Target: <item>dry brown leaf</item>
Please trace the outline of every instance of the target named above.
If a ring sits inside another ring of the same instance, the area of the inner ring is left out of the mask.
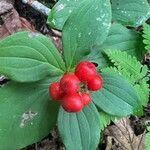
[[[29,23],[26,19],[19,17],[19,15],[15,9],[14,10],[13,5],[5,1],[0,1],[0,16],[2,20],[3,23],[0,26],[0,38],[3,38],[13,33],[23,30],[26,30],[24,29],[35,31],[34,27]]]
[[[142,134],[138,136],[135,135],[133,130],[130,125],[130,120],[128,118],[124,118],[120,120],[116,122],[115,121],[115,125],[109,126],[106,130],[105,132],[107,136],[107,145],[106,150],[145,150],[144,140],[145,138],[145,133]]]

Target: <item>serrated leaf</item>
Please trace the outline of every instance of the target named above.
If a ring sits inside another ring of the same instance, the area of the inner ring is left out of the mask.
[[[54,127],[56,123],[58,110],[58,106],[57,104],[50,101],[49,93],[48,92],[48,88],[51,82],[57,80],[57,78],[53,78],[49,79],[46,79],[39,82],[33,83],[35,84],[27,83],[20,83],[10,82],[6,85],[4,87],[0,88],[0,145],[1,149],[6,150],[10,149],[13,150],[20,149],[24,147],[33,143],[37,142],[49,134],[50,130]]]
[[[106,38],[110,27],[111,22],[111,18],[110,1],[108,0],[92,0],[94,1],[88,0],[83,0],[74,10],[66,22],[63,28],[63,35],[62,37],[64,49],[64,56],[68,70],[72,67],[79,61],[89,52],[90,48],[94,46],[95,45],[103,43],[103,42]],[[79,20],[80,17],[80,22]]]
[[[115,120],[119,119],[119,117],[113,116],[104,112],[105,111],[101,111],[99,112],[100,114],[100,126],[101,130],[104,130],[105,126],[106,128],[108,124],[109,125],[111,122],[111,121],[115,121]]]
[[[92,93],[93,100],[96,105],[105,112],[111,115],[120,116],[126,116],[134,113],[135,112],[139,112],[137,111],[141,110],[141,105],[137,95],[134,89],[131,84],[126,81],[123,77],[118,74],[114,72],[104,72],[100,75],[102,75],[104,81],[104,85],[102,89],[102,90],[95,92]]]
[[[72,12],[77,6],[81,1],[81,0],[80,1],[76,0],[59,0],[52,9],[49,16],[48,17],[47,23],[52,27],[57,29],[62,30],[63,27],[66,21],[69,17]]]
[[[141,79],[145,77],[148,71],[148,69],[146,65],[143,66],[139,61],[137,61],[136,57],[129,55],[125,52],[123,52],[116,50],[107,50],[109,51],[105,51],[105,52],[109,58],[116,67],[121,67],[123,70],[123,68],[127,70],[133,77],[134,75],[134,80],[136,81]]]
[[[148,127],[147,131],[148,129],[148,133],[146,135],[146,139],[145,143],[146,147],[146,150],[150,150],[150,127]]]
[[[65,145],[67,150],[95,150],[98,145],[100,137],[100,125],[99,114],[96,108],[93,103],[86,107],[79,113],[68,113],[61,108],[59,113],[58,120],[58,127],[60,134],[61,137]]]
[[[150,7],[147,1],[148,0],[112,0],[112,9],[113,21],[123,24],[123,25],[136,27],[142,25],[150,16]]]
[[[44,36],[40,34],[31,32],[25,32],[27,31],[23,32],[20,32],[10,36],[0,42],[0,73],[3,74],[9,78],[16,81],[21,82],[26,82],[37,81],[42,79],[47,76],[54,75],[62,74],[65,69],[65,66],[60,54],[59,53],[53,44],[50,40]]]
[[[108,50],[110,51],[106,51],[106,53],[111,61],[114,65],[116,67],[116,71],[123,75],[134,87],[137,92],[138,95],[142,104],[142,105],[146,106],[149,99],[149,84],[148,86],[147,81],[148,79],[146,77],[148,70],[147,66],[145,65],[143,66],[135,57],[131,57],[133,56],[127,54],[126,52],[116,51]]]
[[[141,35],[138,33],[134,31],[132,31],[126,28],[120,24],[112,24],[112,25],[110,29],[109,34],[107,38],[102,45],[98,46],[96,46],[93,48],[91,50],[90,54],[85,57],[84,59],[87,59],[95,62],[98,63],[98,64],[100,68],[105,67],[110,63],[107,61],[107,57],[103,54],[104,52],[104,50],[108,50],[109,49],[113,51],[114,50],[118,50],[125,51],[129,54],[138,58],[138,60],[141,60],[144,54],[144,50],[143,52],[144,46],[142,40],[143,40]]]
[[[150,133],[147,133],[146,138],[146,150],[149,150],[150,148],[150,141],[149,143],[150,139]]]
[[[144,37],[143,43],[146,45],[145,48],[147,51],[148,52],[150,52],[150,25],[146,24],[144,24],[143,27],[144,27],[143,32],[143,39]]]

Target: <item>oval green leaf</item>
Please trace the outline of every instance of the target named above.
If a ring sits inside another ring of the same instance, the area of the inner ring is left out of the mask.
[[[111,8],[110,1],[108,0],[92,0],[94,1],[88,0],[84,0],[78,4],[66,22],[63,28],[63,33],[62,37],[64,50],[64,56],[66,64],[66,65],[69,71],[71,67],[73,67],[79,61],[88,53],[89,53],[91,47],[98,44],[98,45],[104,43],[102,42],[106,39],[111,23]]]
[[[118,24],[112,24],[111,29],[110,28],[109,34],[107,38],[102,45],[96,46],[92,48],[90,54],[83,58],[84,60],[88,59],[89,60],[97,63],[101,68],[106,66],[109,64],[107,60],[107,57],[103,54],[104,50],[108,50],[108,49],[113,51],[114,50],[118,50],[125,51],[129,54],[133,56],[137,56],[135,57],[139,59],[137,60],[141,60],[143,58],[144,52],[144,46],[142,40],[142,35],[134,31],[132,31],[123,26],[124,25]]]
[[[150,7],[147,0],[112,0],[112,11],[113,21],[120,23],[124,25],[136,27],[142,25],[150,16]]]
[[[66,21],[67,20],[74,9],[82,0],[80,0],[80,2],[77,0],[59,0],[52,9],[48,17],[47,23],[52,27],[57,29],[62,30],[63,27]]]
[[[56,81],[56,77],[55,79],[46,79],[42,81],[33,84],[29,83],[18,83],[10,82],[6,85],[3,86],[5,87],[0,88],[0,145],[1,149],[5,150],[9,150],[9,149],[13,150],[20,149],[24,147],[33,143],[37,142],[49,134],[52,128],[55,126],[57,118],[58,109],[58,105],[50,100],[48,89],[49,85],[52,81]]]
[[[84,108],[82,112],[78,113],[68,113],[62,108],[60,109],[58,119],[58,127],[60,134],[61,137],[65,145],[67,150],[95,150],[99,142],[100,136],[100,121],[99,114],[96,108],[93,103],[86,107]]]
[[[25,32],[27,31],[23,32],[20,32],[10,36],[0,42],[0,73],[15,81],[22,82],[28,82],[41,80],[47,76],[51,76],[61,74],[63,73],[65,69],[65,65],[60,54],[50,40],[44,36],[40,34],[31,32]]]
[[[141,108],[142,107],[138,98],[137,94],[131,84],[126,81],[123,77],[118,74],[114,72],[104,72],[106,73],[102,73],[102,75],[104,82],[104,87],[99,91],[92,94],[93,100],[96,105],[105,112],[111,115],[120,116],[125,116],[135,113],[133,112],[138,112]]]

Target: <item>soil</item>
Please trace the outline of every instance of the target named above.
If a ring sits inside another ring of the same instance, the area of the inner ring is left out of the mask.
[[[60,33],[55,31],[55,30],[50,29],[46,23],[47,19],[47,17],[42,14],[36,10],[35,10],[28,5],[22,3],[21,1],[17,0],[13,2],[14,6],[14,7],[17,11],[20,17],[22,17],[26,19],[37,31],[42,33],[43,34],[48,36],[54,40],[56,46],[61,50],[62,48],[61,39],[61,35]],[[57,129],[54,129],[48,136],[39,142],[31,145],[21,150],[63,150],[65,149],[58,135]],[[145,108],[145,114],[141,117],[130,116],[131,126],[136,136],[140,135],[144,133],[146,129],[147,124],[149,124],[150,116],[150,104],[147,104],[149,105]],[[106,140],[107,138],[107,134],[104,133],[102,139],[103,142],[100,144],[98,149],[105,150],[107,146],[108,141]],[[57,1],[53,0],[49,1],[50,0],[40,0],[41,2],[50,7],[52,7],[55,3]],[[147,64],[150,69],[150,57],[149,55],[145,55],[145,58],[143,58],[143,62],[141,63]],[[8,81],[3,77],[1,75],[0,80],[0,86]],[[0,18],[0,24],[3,24],[2,20]],[[111,123],[110,126],[112,126],[115,124]],[[7,1],[11,2],[13,1],[9,0]]]

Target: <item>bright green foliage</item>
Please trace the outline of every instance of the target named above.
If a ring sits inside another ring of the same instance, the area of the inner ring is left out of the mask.
[[[100,136],[100,121],[99,114],[96,108],[93,103],[83,109],[82,112],[78,113],[69,113],[65,112],[61,107],[60,110],[58,118],[58,128],[63,141],[65,145],[67,150],[95,150],[99,142]]]
[[[60,54],[59,53],[53,44],[49,39],[42,35],[37,33],[27,32],[18,32],[20,33],[13,34],[13,35],[6,38],[0,42],[0,63],[1,65],[0,69],[0,73],[15,81],[22,82],[26,82],[37,81],[42,79],[47,76],[51,76],[55,75],[62,74],[65,69],[65,66]]]
[[[148,52],[150,52],[150,25],[146,24],[144,24],[143,27],[144,27],[143,32],[143,39],[144,37],[143,43],[146,45],[145,48],[147,51]]]
[[[99,112],[100,116],[100,124],[101,122],[100,126],[101,130],[104,130],[105,126],[106,128],[107,126],[108,125],[112,122],[110,121],[114,121],[118,119],[119,119],[119,117],[113,116],[108,114],[103,111],[101,111]]]
[[[112,24],[112,25],[110,29],[108,37],[106,39],[102,45],[96,46],[93,48],[91,50],[90,54],[83,58],[86,60],[87,59],[95,62],[98,63],[100,68],[104,67],[108,65],[107,57],[103,54],[104,50],[108,50],[108,49],[125,51],[129,54],[138,58],[138,60],[141,60],[143,56],[144,50],[143,52],[144,46],[142,40],[143,40],[141,34],[138,33],[134,31],[132,31],[123,26],[124,25],[118,24]]]
[[[13,150],[20,149],[24,147],[40,140],[46,136],[55,125],[56,124],[58,108],[57,104],[51,101],[50,100],[49,96],[48,89],[50,83],[57,80],[57,78],[49,78],[51,79],[46,79],[39,82],[33,84],[31,83],[20,83],[10,82],[6,85],[4,87],[0,88],[0,145],[0,149],[7,150]]]
[[[148,80],[146,77],[148,70],[147,66],[144,65],[144,67],[135,57],[131,57],[133,56],[127,54],[126,52],[116,51],[108,50],[110,51],[106,51],[106,53],[111,61],[114,65],[116,67],[116,71],[117,71],[123,75],[134,87],[138,94],[142,105],[146,106],[148,101],[149,93],[149,87],[147,83],[147,79]]]
[[[69,17],[72,12],[77,6],[80,3],[82,3],[80,2],[84,0],[77,1],[79,0],[59,0],[52,9],[49,16],[48,17],[47,23],[52,27],[57,29],[62,30],[63,27],[66,21]]]
[[[26,31],[17,33],[10,36],[0,42],[0,74],[3,74],[12,80],[8,84],[0,88],[0,149],[5,150],[16,150],[38,141],[45,137],[56,124],[56,120],[61,137],[67,150],[95,150],[98,146],[100,135],[100,131],[106,127],[110,122],[116,118],[137,113],[141,110],[142,104],[145,106],[147,102],[149,93],[146,76],[147,71],[147,67],[141,65],[135,58],[128,55],[136,56],[139,61],[142,58],[144,51],[141,34],[130,30],[120,24],[113,23],[111,27],[112,20],[111,3],[112,1],[113,20],[131,26],[138,26],[142,23],[149,17],[150,13],[146,0],[141,0],[134,2],[136,0],[80,0],[59,0],[52,10],[47,22],[53,27],[62,30],[63,55],[61,55],[50,40],[46,37],[40,34]],[[76,64],[82,60],[98,62],[99,68],[109,65],[104,51],[108,49],[117,50],[119,51],[108,51],[107,54],[115,67],[102,72],[104,83],[102,90],[92,93],[92,98],[93,102],[79,113],[68,113],[61,107],[59,110],[57,103],[52,103],[48,90],[49,85],[53,82],[58,80],[62,74],[68,71],[72,71]],[[144,34],[144,42],[147,46],[146,49],[149,49],[149,27],[145,25]],[[125,51],[123,53],[118,50]]]
[[[138,32],[127,29],[127,28],[120,24],[113,24],[111,28],[108,36],[105,42],[102,44],[101,49],[106,50],[110,49],[115,50],[125,51],[129,54],[133,56],[137,57],[138,60],[141,60],[143,58],[144,52],[144,46],[142,40],[143,40],[142,35],[143,34],[138,33]]]
[[[130,84],[121,76],[117,73],[113,72],[109,71],[111,72],[105,72],[101,74],[103,78],[104,82],[104,86],[103,86],[102,90],[95,92],[92,93],[92,97],[95,104],[102,110],[107,113],[111,115],[120,116],[126,116],[132,114],[132,113],[137,111],[137,112],[141,109],[141,105],[138,98],[137,94],[131,84]]]
[[[94,46],[95,45],[103,43],[103,42],[106,38],[111,24],[111,10],[110,1],[108,0],[92,0],[94,1],[88,0],[83,0],[74,10],[66,22],[63,28],[63,33],[62,37],[64,50],[64,56],[67,68],[69,70],[78,62],[88,53],[89,53],[90,48]]]
[[[146,135],[146,145],[145,143],[146,147],[146,150],[150,150],[150,127],[148,127],[147,131],[148,129],[148,133]]]
[[[150,16],[150,7],[147,1],[148,0],[112,0],[112,9],[113,21],[120,23],[124,25],[136,27],[142,25]]]
[[[119,68],[121,67],[121,69],[126,69],[131,75],[131,80],[136,81],[140,80],[141,79],[146,76],[148,70],[147,66],[140,65],[142,64],[138,61],[137,60],[133,55],[133,58],[130,54],[129,56],[126,52],[124,52],[113,50],[107,50],[109,51],[105,51],[105,52],[108,56],[112,63],[114,63],[114,67],[115,66]]]

